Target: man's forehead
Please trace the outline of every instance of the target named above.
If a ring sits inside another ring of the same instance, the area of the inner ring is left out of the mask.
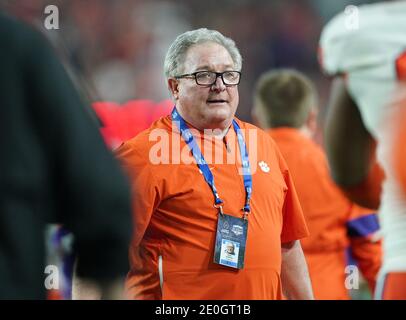
[[[195,45],[188,49],[183,66],[191,68],[195,70],[214,70],[220,68],[224,69],[227,68],[234,68],[234,63],[227,49],[220,45],[215,43],[204,43],[202,44]]]

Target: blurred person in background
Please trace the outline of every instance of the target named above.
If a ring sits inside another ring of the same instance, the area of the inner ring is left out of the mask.
[[[0,299],[42,299],[46,297],[45,281],[45,228],[48,223],[61,223],[74,234],[73,248],[77,258],[77,274],[86,285],[99,288],[103,298],[121,298],[122,277],[128,269],[127,252],[131,234],[129,187],[118,165],[105,146],[97,128],[97,124],[90,116],[90,112],[79,96],[61,64],[43,36],[13,18],[0,14],[0,36],[2,47],[0,54],[0,215]]]
[[[355,259],[373,294],[377,274],[381,264],[381,243],[373,238],[378,229],[377,217],[371,210],[359,207],[346,198],[330,177],[327,161],[324,151],[311,139],[316,130],[318,102],[317,92],[311,80],[301,73],[292,69],[281,69],[265,72],[257,81],[254,97],[253,119],[274,139],[288,165],[309,228],[310,236],[300,241],[307,261],[315,299],[350,299],[348,288],[345,287],[346,267],[349,262],[346,255],[348,250]]]
[[[360,6],[357,10],[357,21],[349,20],[345,13],[338,15],[327,24],[323,30],[320,40],[322,66],[326,73],[334,77],[325,127],[325,137],[327,153],[333,178],[354,199],[368,201],[375,204],[380,202],[379,215],[383,238],[383,263],[377,286],[376,297],[384,299],[406,299],[406,197],[401,188],[400,179],[393,162],[394,148],[404,148],[404,141],[394,146],[396,135],[394,128],[396,119],[404,109],[406,92],[404,83],[406,71],[405,55],[406,41],[406,1],[394,1],[370,5]],[[376,140],[376,158],[383,170],[385,178],[381,178],[376,164],[371,161]],[[372,198],[374,190],[382,179],[382,193]]]
[[[118,148],[117,152],[132,181],[135,232],[130,251],[131,266],[126,283],[128,296],[132,299],[282,299],[282,289],[288,299],[313,299],[305,259],[298,239],[308,235],[302,211],[286,165],[272,140],[262,131],[234,117],[239,102],[238,87],[241,74],[242,58],[233,40],[216,31],[203,28],[186,32],[178,36],[167,52],[164,67],[167,84],[175,104],[172,114],[158,120],[152,126]],[[233,240],[235,247],[235,255],[224,255],[225,245]],[[211,161],[206,157],[213,152],[222,155],[221,163]],[[160,153],[164,161],[157,159],[154,152],[161,144],[163,148]],[[228,161],[224,158],[237,153],[241,160]],[[204,139],[204,156],[198,146]],[[156,134],[162,135],[161,141],[155,140]],[[254,139],[247,139],[251,129]]]
[[[164,100],[158,103],[150,100],[130,100],[123,104],[119,104],[115,102],[101,101],[94,102],[92,105],[101,122],[101,133],[105,142],[111,150],[113,150],[120,146],[122,143],[136,136],[137,134],[146,129],[155,121],[162,117],[167,115],[173,109],[173,102],[170,100]]]

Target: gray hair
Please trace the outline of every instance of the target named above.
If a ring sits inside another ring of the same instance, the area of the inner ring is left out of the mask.
[[[210,30],[206,28],[202,28],[185,32],[177,37],[168,50],[164,62],[164,69],[165,77],[168,78],[175,77],[181,73],[185,56],[189,48],[194,45],[209,42],[214,42],[224,47],[229,53],[233,61],[237,71],[241,71],[242,65],[242,57],[234,41],[215,30]]]

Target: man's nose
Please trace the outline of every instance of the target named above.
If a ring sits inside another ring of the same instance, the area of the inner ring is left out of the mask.
[[[223,91],[227,88],[226,87],[222,79],[221,75],[217,75],[215,83],[211,86],[211,89],[214,91]]]

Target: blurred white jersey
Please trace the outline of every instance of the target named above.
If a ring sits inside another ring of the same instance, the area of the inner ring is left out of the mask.
[[[406,1],[397,1],[361,6],[355,11],[341,13],[328,23],[322,33],[320,41],[322,67],[329,75],[345,74],[348,91],[358,106],[365,126],[378,142],[377,157],[385,172],[386,178],[384,182],[379,215],[382,233],[384,240],[384,259],[382,272],[399,271],[406,271],[406,200],[397,181],[391,159],[392,151],[392,116],[400,105],[399,101],[404,100],[406,96],[406,91],[398,80],[397,65],[399,66],[399,57],[406,57]]]

